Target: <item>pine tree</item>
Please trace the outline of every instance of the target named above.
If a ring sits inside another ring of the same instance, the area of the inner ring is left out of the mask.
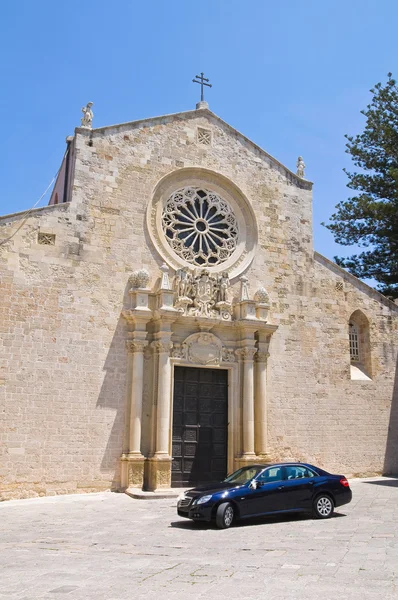
[[[366,125],[363,133],[355,136],[347,136],[346,152],[351,154],[354,164],[360,171],[356,173],[351,173],[344,169],[349,179],[347,187],[359,193],[355,196],[339,203],[336,207],[337,211],[330,217],[330,223],[325,226],[334,233],[335,242],[348,246],[354,244],[368,249],[348,258],[335,257],[336,264],[347,269],[358,278],[372,278],[378,282],[377,289],[390,298],[398,298],[398,87],[390,72],[387,83],[383,86],[380,82],[370,90],[373,95],[372,101],[362,113],[366,118]]]

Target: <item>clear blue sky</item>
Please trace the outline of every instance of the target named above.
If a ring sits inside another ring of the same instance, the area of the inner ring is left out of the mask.
[[[349,196],[343,167],[351,167],[350,156],[345,154],[345,133],[359,133],[366,122],[360,112],[370,100],[369,89],[378,81],[386,81],[389,70],[398,78],[398,2],[394,0],[309,0],[272,2],[268,0],[71,0],[59,2],[52,0],[3,1],[0,16],[1,135],[0,166],[0,215],[31,208],[44,191],[58,167],[65,148],[65,139],[81,121],[81,105],[94,101],[95,127],[193,109],[199,98],[199,88],[191,79],[203,70],[214,86],[205,94],[211,110],[294,171],[297,155],[302,155],[307,166],[306,177],[314,182],[314,215],[315,249],[331,259],[335,254],[350,255],[354,250],[334,244],[332,235],[319,222],[327,221],[337,202]]]

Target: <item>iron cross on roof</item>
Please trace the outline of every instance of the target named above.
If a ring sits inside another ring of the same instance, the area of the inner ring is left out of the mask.
[[[204,86],[210,87],[211,89],[212,85],[204,82],[209,82],[209,79],[208,79],[204,77],[203,71],[199,77],[198,75],[194,76],[198,79],[193,79],[192,81],[201,85],[201,102],[205,101],[204,100]]]

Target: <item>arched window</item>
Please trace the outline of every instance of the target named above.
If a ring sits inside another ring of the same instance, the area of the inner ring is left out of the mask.
[[[357,324],[350,322],[349,325],[349,334],[350,354],[350,358],[352,362],[359,362],[359,333]]]
[[[371,379],[371,359],[370,344],[369,321],[362,311],[358,310],[351,315],[349,322],[348,334],[349,340],[350,364],[351,379],[356,380],[367,380]]]

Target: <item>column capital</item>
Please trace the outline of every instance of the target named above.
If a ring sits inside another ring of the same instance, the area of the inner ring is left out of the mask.
[[[129,353],[144,352],[144,351],[148,344],[148,341],[139,339],[135,339],[137,340],[127,340],[126,343],[126,347]]]
[[[259,362],[267,362],[268,357],[269,359],[270,353],[268,352],[266,352],[258,350],[256,356],[256,361]]]
[[[173,345],[170,340],[155,340],[150,343],[150,346],[152,350],[156,353],[165,353],[169,354],[171,350],[173,347]]]
[[[257,353],[257,349],[252,347],[242,347],[244,348],[240,348],[235,351],[240,360],[246,362],[253,361],[254,357]]]

